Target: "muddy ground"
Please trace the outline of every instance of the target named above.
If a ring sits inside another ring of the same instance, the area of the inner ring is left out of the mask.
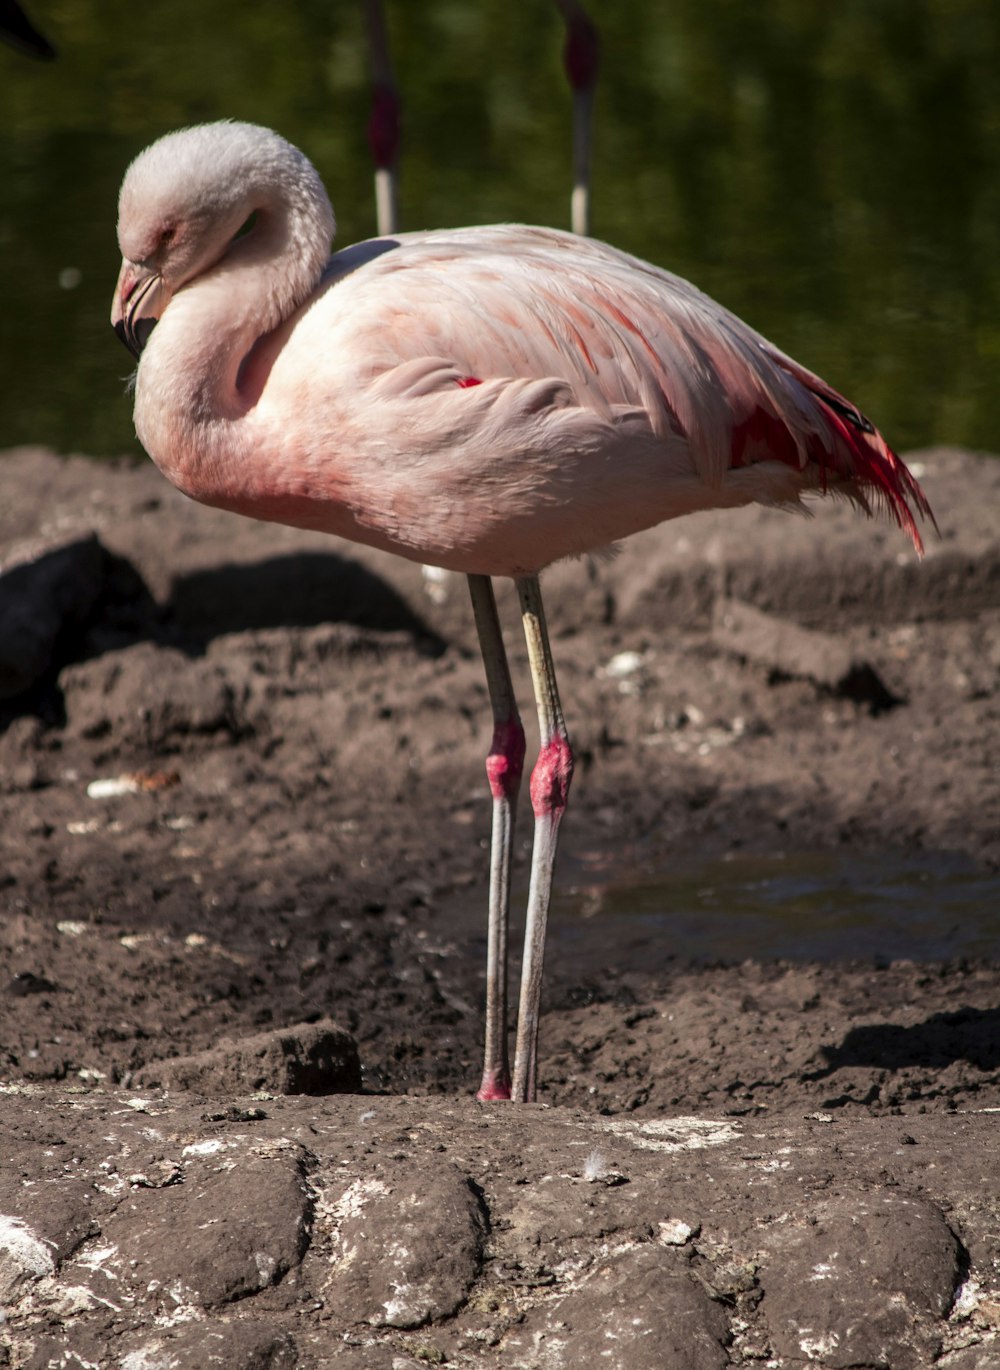
[[[0,456],[0,1208],[0,1364],[162,1370],[192,1367],[622,1366],[1000,1367],[1000,978],[996,959],[915,957],[905,935],[879,960],[733,960],[725,940],[693,964],[660,926],[648,945],[624,947],[612,923],[557,943],[547,966],[539,1106],[474,1104],[480,1066],[490,718],[464,583],[361,549],[199,508],[172,491],[151,467],[20,451]],[[919,564],[896,529],[826,506],[811,521],[763,511],[692,518],[634,538],[616,557],[555,567],[543,581],[566,712],[580,760],[562,840],[562,879],[596,887],[609,873],[651,878],[738,858],[825,852],[874,860],[965,858],[989,900],[1000,891],[1000,461],[936,449],[912,455],[941,526]],[[533,713],[511,593],[501,596],[530,738]],[[522,896],[531,834],[524,816],[517,849]]]

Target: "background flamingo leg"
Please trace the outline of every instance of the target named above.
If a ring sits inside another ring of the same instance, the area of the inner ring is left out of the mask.
[[[392,65],[387,28],[382,0],[364,0],[365,29],[371,75],[371,110],[368,128],[368,139],[375,166],[375,189],[377,229],[380,238],[399,232],[398,189],[398,161],[401,109],[398,87]]]
[[[600,42],[597,30],[578,0],[554,0],[566,23],[566,40],[564,50],[564,64],[573,93],[573,186],[571,202],[571,221],[573,232],[583,235],[590,234],[590,186],[592,131],[592,117],[600,54]]]
[[[539,721],[540,745],[538,757],[531,776],[530,789],[535,825],[519,1007],[512,1098],[518,1102],[531,1102],[535,1099],[537,1079],[537,1040],[545,938],[559,826],[566,807],[573,770],[573,756],[562,712],[537,575],[518,579],[517,584]]]
[[[523,766],[525,742],[508,665],[492,584],[488,576],[468,575],[468,582],[485,669],[494,722],[493,738],[486,765],[493,801],[493,811],[488,920],[486,1020],[483,1076],[477,1098],[483,1101],[511,1098],[511,1084],[507,1046],[508,940],[511,860],[515,814]]]

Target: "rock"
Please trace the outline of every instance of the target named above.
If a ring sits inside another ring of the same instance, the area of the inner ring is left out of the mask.
[[[137,1082],[143,1087],[190,1090],[204,1095],[243,1094],[261,1091],[279,1095],[302,1094],[318,1095],[358,1092],[361,1087],[361,1071],[356,1042],[351,1035],[328,1020],[312,1024],[302,1024],[268,1031],[236,1041],[223,1040],[216,1047],[198,1054],[151,1063],[138,1073]]]
[[[730,1339],[727,1317],[719,1304],[713,1301],[676,1253],[646,1245],[606,1260],[570,1293],[547,1302],[530,1311],[521,1326],[504,1342],[504,1365],[512,1370],[575,1370],[579,1367],[600,1366],[604,1370],[721,1370],[730,1363],[725,1347]]]
[[[805,1219],[772,1230],[759,1278],[764,1292],[763,1311],[771,1330],[775,1352],[787,1358],[817,1360],[835,1370],[857,1365],[881,1365],[893,1370],[916,1370],[933,1360],[941,1348],[941,1329],[935,1322],[948,1310],[959,1278],[959,1246],[939,1209],[922,1199],[897,1191],[850,1193],[819,1203]]]
[[[298,1143],[250,1145],[244,1138],[228,1143],[212,1136],[184,1147],[184,1182],[157,1188],[140,1185],[129,1192],[104,1224],[99,1242],[87,1244],[61,1271],[61,1284],[87,1289],[98,1304],[114,1289],[116,1300],[131,1291],[134,1298],[148,1299],[165,1312],[217,1307],[276,1284],[301,1260],[309,1241],[312,1204],[305,1177],[305,1152]]]
[[[107,1338],[92,1328],[75,1327],[71,1330],[64,1330],[32,1340],[25,1356],[14,1361],[19,1370],[51,1370],[57,1366],[75,1367],[108,1366],[112,1364],[107,1357]],[[152,1364],[147,1370],[153,1370]]]
[[[302,1363],[304,1368],[320,1370],[428,1370],[428,1361],[402,1356],[389,1346],[379,1346],[366,1338],[363,1345],[346,1345],[340,1333],[329,1331],[297,1337],[304,1353]]]
[[[117,746],[153,751],[170,749],[189,737],[239,737],[247,727],[245,716],[246,680],[237,678],[218,663],[200,659],[192,661],[183,651],[149,642],[140,642],[64,668],[60,675],[69,729],[78,737],[89,739],[113,737]]]
[[[485,1217],[467,1177],[452,1165],[387,1168],[384,1178],[370,1177],[356,1180],[335,1198],[329,1193],[321,1209],[334,1228],[334,1260],[324,1289],[328,1310],[333,1317],[346,1324],[365,1322],[376,1327],[412,1328],[452,1315],[462,1306],[482,1264]],[[317,1216],[317,1238],[321,1232],[322,1218]]]
[[[222,1318],[199,1322],[179,1329],[172,1329],[144,1339],[123,1354],[117,1364],[121,1370],[260,1370],[292,1370],[301,1363],[292,1335],[263,1321],[244,1322]]]
[[[0,1174],[0,1214],[17,1214],[16,1218],[0,1218],[0,1272],[10,1250],[9,1241],[16,1238],[17,1228],[7,1228],[4,1224],[20,1225],[23,1240],[30,1232],[40,1241],[50,1263],[62,1261],[96,1231],[92,1209],[93,1194],[88,1185],[77,1178],[48,1171],[42,1183],[25,1186],[17,1174]],[[0,1273],[0,1289],[3,1285],[3,1277]]]
[[[809,679],[821,687],[882,709],[899,702],[869,662],[858,658],[852,648],[839,636],[804,628],[732,598],[720,598],[714,610],[713,637],[718,645],[781,676]]]
[[[1000,1370],[1000,1346],[994,1343],[990,1345],[984,1344],[967,1347],[953,1355],[946,1356],[936,1363],[936,1370]]]
[[[18,1297],[24,1286],[53,1272],[56,1266],[50,1248],[35,1231],[19,1218],[0,1214],[0,1309]]]
[[[98,538],[91,534],[57,546],[45,545],[20,554],[21,559],[0,572],[0,699],[15,697],[37,682],[53,664],[59,640],[69,631],[82,627],[102,591],[107,555]]]

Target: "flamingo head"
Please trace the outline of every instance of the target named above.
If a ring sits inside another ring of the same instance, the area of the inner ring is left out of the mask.
[[[300,152],[272,131],[250,124],[227,121],[180,130],[160,139],[135,158],[125,174],[119,197],[118,239],[123,258],[111,312],[112,327],[137,359],[174,294],[230,257],[236,240],[258,237],[256,220],[271,217],[276,206],[300,198],[316,206],[320,243],[319,262],[324,262],[334,224],[328,198],[315,170]]]

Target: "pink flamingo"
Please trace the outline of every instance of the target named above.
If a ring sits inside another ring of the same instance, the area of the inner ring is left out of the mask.
[[[486,767],[493,799],[483,1099],[535,1098],[542,958],[556,844],[573,773],[573,757],[557,690],[538,580],[542,568],[690,511],[762,503],[793,508],[809,492],[831,493],[892,516],[922,551],[914,514],[931,515],[914,478],[856,407],[686,281],[600,243],[555,230],[510,225],[415,233],[357,244],[327,258],[335,220],[323,183],[305,155],[274,133],[251,124],[222,122],[178,131],[153,144],[128,168],[120,194],[118,234],[123,259],[111,322],[138,359],[134,419],[139,439],[166,476],[191,498],[249,516],[333,534],[468,575],[495,725]],[[517,585],[540,726],[540,750],[529,781],[535,826],[513,1078],[508,1069],[506,964],[512,832],[525,748],[490,577],[512,577]]]

